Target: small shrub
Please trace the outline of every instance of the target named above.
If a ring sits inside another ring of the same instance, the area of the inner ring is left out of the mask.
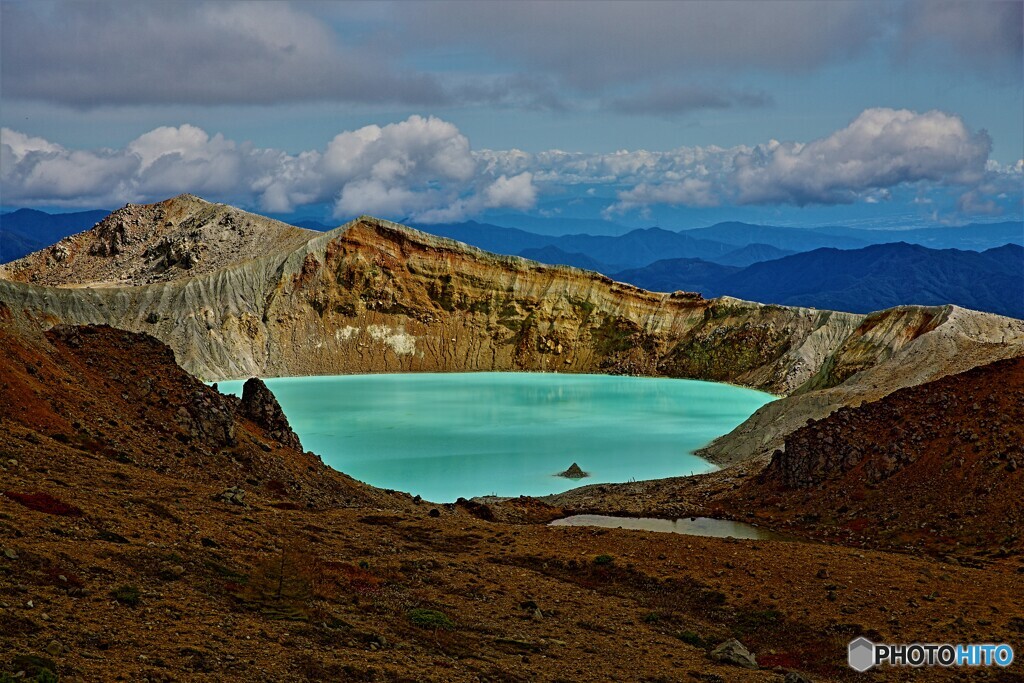
[[[737,631],[741,634],[760,631],[780,624],[783,620],[782,615],[778,610],[765,610],[740,612],[738,615]]]
[[[34,655],[17,655],[11,663],[16,671],[24,671],[27,676],[18,679],[4,675],[0,679],[0,683],[5,683],[16,680],[21,682],[54,683],[59,680],[54,671],[57,667],[53,660],[46,657]]]
[[[0,672],[0,683],[59,683],[59,677],[54,673],[48,669],[42,669],[39,673],[34,676],[24,677],[19,678],[5,672]]]
[[[435,629],[450,630],[455,627],[455,623],[446,615],[442,612],[435,610],[423,608],[418,608],[409,611],[408,615],[411,622],[418,627]]]
[[[662,616],[657,612],[652,612],[645,614],[642,618],[642,622],[650,624],[655,624],[661,621]]]
[[[111,596],[120,603],[133,607],[138,605],[141,599],[141,592],[138,587],[130,585],[124,585],[118,587],[111,591]]]
[[[379,592],[381,586],[385,581],[370,570],[367,561],[361,561],[357,567],[346,563],[339,563],[333,567],[338,573],[339,585],[346,586],[348,590],[356,594],[371,594]]]
[[[611,555],[607,554],[602,554],[594,558],[593,563],[600,566],[607,565],[611,565],[614,561],[615,558]]]
[[[705,641],[696,633],[692,631],[683,631],[678,634],[679,639],[689,645],[700,648],[704,648],[706,645]]]
[[[12,491],[5,491],[4,495],[14,501],[34,511],[60,516],[82,516],[82,510],[72,505],[66,503],[46,493],[20,493]]]

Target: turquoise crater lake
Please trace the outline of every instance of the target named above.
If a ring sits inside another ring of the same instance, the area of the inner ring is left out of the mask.
[[[689,380],[544,373],[424,373],[274,378],[266,380],[306,448],[320,454],[326,464],[370,485],[410,492],[436,502],[452,502],[458,497],[540,495],[562,492],[575,486],[696,474],[716,469],[691,452],[730,430],[774,397],[763,392],[729,385]],[[591,476],[577,481],[554,476],[575,462]],[[240,395],[242,381],[219,382],[220,391]]]

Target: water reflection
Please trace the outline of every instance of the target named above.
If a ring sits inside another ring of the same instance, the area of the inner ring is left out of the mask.
[[[785,540],[792,541],[797,539],[736,521],[701,517],[695,517],[674,519],[646,518],[633,518],[586,514],[582,514],[559,519],[550,523],[551,526],[591,526],[673,533],[699,536],[759,540]]]

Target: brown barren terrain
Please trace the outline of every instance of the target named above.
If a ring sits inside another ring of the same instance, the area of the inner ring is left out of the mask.
[[[367,216],[322,235],[184,195],[160,204],[124,207],[93,229],[0,269],[0,678],[177,681],[802,681],[1024,680],[1024,544],[1021,539],[1024,453],[1024,322],[952,307],[903,306],[867,316],[644,291],[592,273],[494,255]],[[477,500],[440,505],[354,481],[303,449],[270,391],[254,379],[238,400],[196,379],[345,372],[554,369],[702,378],[771,390],[781,395],[702,453],[729,468],[699,477],[585,486],[549,499]],[[1008,670],[884,669],[860,675],[846,667],[846,644],[858,635],[887,642],[1009,642],[1019,658]],[[752,522],[807,541],[742,541],[612,529],[546,526],[552,518],[582,512],[670,517],[700,514]],[[722,661],[715,648],[735,637],[756,655],[756,669]]]
[[[315,456],[281,444],[290,439],[280,424],[258,424],[241,416],[240,401],[220,395],[175,366],[169,349],[149,337],[103,328],[61,328],[45,333],[4,306],[0,358],[0,432],[4,493],[0,497],[0,644],[7,672],[52,665],[63,680],[209,680],[548,681],[780,681],[786,671],[798,671],[816,681],[860,679],[845,667],[845,644],[856,635],[899,641],[936,639],[1020,642],[1020,575],[1009,562],[974,569],[917,557],[821,544],[750,541],[487,521],[494,510],[476,505],[439,506],[360,484],[324,466]],[[717,662],[708,652],[729,637],[737,637],[758,657],[759,671]],[[513,501],[497,509],[497,517],[525,522],[559,515],[537,502]],[[886,670],[875,680],[947,679],[953,671]],[[1022,680],[1016,667],[991,680]]]

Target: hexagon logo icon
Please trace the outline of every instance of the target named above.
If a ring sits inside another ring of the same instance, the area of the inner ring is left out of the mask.
[[[864,672],[871,668],[874,664],[874,644],[869,640],[863,637],[859,637],[848,644],[848,663],[850,667],[859,672]]]

